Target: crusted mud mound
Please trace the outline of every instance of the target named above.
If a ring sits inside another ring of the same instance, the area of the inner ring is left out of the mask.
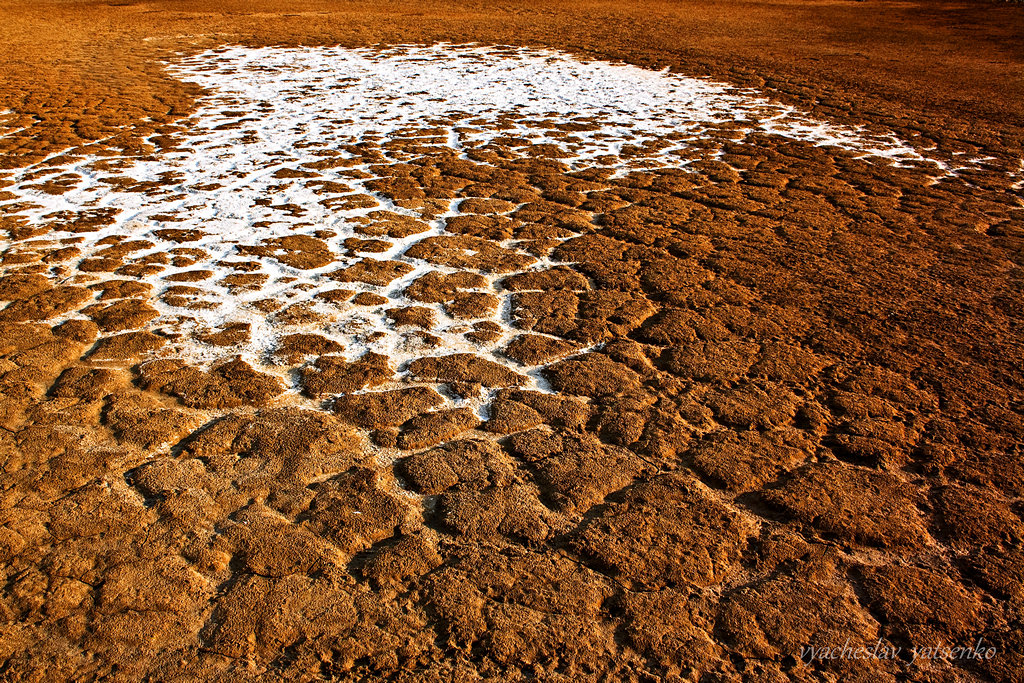
[[[33,118],[31,101],[0,114],[0,402],[0,673],[2,680],[249,681],[388,680],[695,681],[1024,681],[1024,519],[1024,345],[1020,336],[1024,239],[1024,171],[1016,127],[982,141],[921,123],[898,127],[854,97],[825,112],[793,81],[790,96],[606,59],[583,59],[558,50],[435,40],[385,47],[280,47],[282,40],[181,36],[181,52],[153,55],[190,99],[132,144],[129,127],[97,128],[112,140],[82,145],[75,136],[97,123],[84,100],[75,131],[33,151],[16,146]],[[875,648],[873,657],[827,656],[845,646]],[[981,656],[937,655],[955,646],[981,647]]]

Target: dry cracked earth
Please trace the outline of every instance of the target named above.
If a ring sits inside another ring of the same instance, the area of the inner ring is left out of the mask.
[[[17,3],[6,5],[10,86],[0,109],[0,679],[13,681],[422,681],[1018,681],[1024,668],[1024,393],[1021,296],[1024,273],[1024,159],[1020,105],[994,113],[954,88],[934,95],[949,111],[872,100],[870,80],[828,90],[828,69],[755,78],[740,40],[727,73],[662,45],[666,38],[616,3],[598,3],[589,20],[623,27],[581,49],[565,7],[527,2],[517,11],[424,3],[422,13],[376,7],[301,13],[198,9],[190,5],[69,3],[63,21],[97,22],[91,34],[48,19],[74,37],[54,63],[33,27],[41,17]],[[848,644],[899,649],[895,657],[815,659],[807,649]],[[989,657],[932,657],[924,649],[980,643]],[[52,63],[99,72],[96,82],[54,77]],[[999,26],[1024,26],[1024,9],[999,7]],[[720,20],[741,25],[748,5],[723,5]],[[516,41],[479,17],[522,29]],[[989,33],[977,45],[1013,53]],[[684,10],[654,3],[666,23]]]

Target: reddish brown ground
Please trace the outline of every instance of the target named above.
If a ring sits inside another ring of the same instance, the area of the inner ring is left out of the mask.
[[[574,232],[555,254],[589,278],[591,291],[524,292],[516,302],[533,328],[576,342],[607,341],[601,351],[547,367],[557,397],[519,390],[514,377],[463,358],[416,364],[415,374],[451,384],[505,386],[487,424],[457,411],[427,412],[439,399],[427,389],[370,401],[349,395],[330,414],[279,405],[280,385],[239,362],[203,372],[166,360],[134,365],[166,340],[144,330],[148,294],[117,283],[98,290],[54,283],[39,274],[74,254],[8,252],[0,283],[0,427],[0,672],[5,680],[787,680],[1024,680],[1024,520],[1024,387],[1021,324],[1024,210],[1007,172],[1018,169],[1024,145],[1024,8],[982,3],[359,3],[49,3],[0,4],[0,108],[13,109],[27,130],[0,140],[1,166],[15,168],[50,152],[118,133],[110,143],[125,150],[190,109],[196,92],[162,74],[158,59],[222,43],[291,44],[465,41],[542,45],[754,85],[828,119],[877,125],[940,151],[994,156],[989,168],[932,184],[922,172],[853,160],[848,154],[769,138],[729,148],[729,163],[750,170],[742,178],[712,163],[693,176],[649,171],[596,191],[587,179],[554,173],[495,175],[487,191],[462,181],[454,196],[533,196],[530,221]],[[905,648],[985,641],[997,654],[981,662],[798,661],[801,646],[877,642]],[[321,362],[307,370],[313,394],[355,375],[371,386],[382,371],[372,358],[356,369]],[[359,447],[358,428],[404,451],[394,463],[383,463]],[[282,355],[331,352],[298,337],[281,346]],[[57,312],[82,309],[96,322],[46,323]],[[528,357],[549,351],[526,338],[513,353]],[[0,217],[16,242],[26,238],[9,217]],[[415,326],[416,310],[393,314]]]

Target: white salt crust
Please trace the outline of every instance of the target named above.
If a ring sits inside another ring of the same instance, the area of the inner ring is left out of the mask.
[[[401,291],[428,270],[455,271],[405,256],[406,248],[426,237],[444,234],[445,219],[458,215],[460,200],[451,201],[446,212],[429,220],[430,231],[397,240],[387,252],[362,256],[408,262],[415,270],[385,287],[335,282],[324,275],[361,259],[344,256],[343,240],[360,236],[352,220],[379,209],[415,217],[420,213],[400,207],[364,187],[376,174],[365,162],[317,172],[317,178],[276,178],[274,173],[319,161],[354,157],[341,146],[375,141],[387,163],[399,163],[413,155],[383,148],[390,141],[416,136],[435,149],[465,154],[501,138],[520,157],[539,144],[551,145],[573,170],[602,165],[621,175],[640,168],[683,168],[695,159],[716,158],[720,152],[699,146],[711,128],[730,127],[736,140],[764,133],[850,150],[860,156],[885,158],[897,163],[934,163],[937,175],[951,171],[894,137],[819,121],[749,91],[674,74],[603,62],[582,62],[559,52],[512,48],[438,45],[375,50],[336,48],[225,48],[202,53],[167,66],[174,76],[208,89],[175,149],[101,168],[101,156],[56,157],[13,174],[6,190],[18,198],[0,203],[0,208],[37,226],[52,223],[59,212],[119,209],[114,224],[81,236],[82,259],[101,249],[96,243],[109,235],[153,241],[155,246],[130,255],[135,258],[179,247],[203,249],[209,255],[190,265],[145,278],[157,295],[174,284],[201,288],[212,307],[206,310],[176,308],[152,299],[161,316],[146,327],[174,329],[183,336],[163,352],[202,365],[233,354],[284,377],[295,392],[294,373],[273,364],[270,355],[282,335],[310,331],[342,342],[349,360],[371,351],[387,355],[399,369],[412,358],[461,352],[476,353],[528,374],[531,388],[547,390],[537,367],[521,368],[499,353],[516,333],[507,296],[487,273],[488,290],[504,299],[491,320],[502,328],[502,338],[491,344],[473,344],[462,335],[471,325],[451,318],[436,304],[438,348],[426,348],[392,326],[383,310],[400,305],[430,305],[406,299]],[[236,245],[255,245],[268,238],[311,233],[331,229],[337,236],[325,239],[338,260],[317,270],[298,270],[276,260],[237,254]],[[269,297],[287,303],[309,302],[334,319],[327,324],[283,325],[247,304]],[[259,291],[231,291],[217,282],[236,271],[218,264],[224,260],[259,260],[269,280]],[[215,330],[236,321],[252,324],[252,342],[235,349],[211,347],[195,339],[192,333]],[[315,301],[316,292],[340,287],[386,295],[390,303],[378,307],[332,306]],[[330,209],[319,202],[327,198],[370,194],[378,204],[370,208]],[[201,229],[206,237],[179,245],[153,235],[160,228]],[[215,275],[204,282],[168,282],[164,278],[182,270],[210,269]],[[162,181],[144,192],[121,190],[109,180]],[[314,193],[307,181],[342,182],[350,191]],[[46,194],[37,185],[58,178],[68,187],[62,194]],[[256,202],[298,206],[297,215]],[[486,397],[456,405],[472,405],[485,414]],[[555,263],[540,258],[528,269],[547,269]],[[54,230],[45,239],[57,240],[74,235]],[[119,277],[104,273],[95,280]]]

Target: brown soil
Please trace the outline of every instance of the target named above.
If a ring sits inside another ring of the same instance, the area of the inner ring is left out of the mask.
[[[291,329],[268,354],[277,367],[259,369],[231,353],[254,334],[247,322],[210,330],[157,319],[156,299],[191,314],[210,305],[201,231],[168,227],[153,233],[177,248],[139,257],[153,243],[117,235],[83,258],[80,240],[112,224],[106,208],[54,214],[43,228],[0,215],[10,245],[0,262],[0,676],[11,681],[157,680],[1024,681],[1024,338],[1024,207],[1010,176],[1024,155],[1024,8],[1011,3],[790,1],[378,2],[0,2],[0,109],[14,112],[0,130],[0,169],[16,169],[70,148],[102,154],[111,169],[122,155],[150,155],[186,128],[199,91],[164,72],[161,60],[226,44],[363,46],[438,41],[541,46],[746,85],[828,120],[893,132],[941,158],[992,156],[982,168],[943,178],[769,135],[739,143],[724,129],[712,135],[722,157],[675,171],[570,174],[544,145],[517,160],[498,142],[474,157],[421,162],[429,140],[388,142],[411,163],[389,168],[378,143],[347,151],[375,167],[374,197],[317,179],[316,170],[344,164],[332,158],[274,174],[320,194],[326,207],[371,209],[343,248],[363,260],[338,269],[327,231],[235,245],[241,258],[215,277],[233,292],[262,291],[261,257],[349,284],[316,292],[317,304],[267,297],[248,304],[280,326],[330,325],[328,310],[384,306],[394,327],[436,349],[401,368],[377,353],[347,360],[337,341]],[[902,649],[975,644],[979,639],[996,654],[980,661],[801,660],[801,647],[881,644]],[[409,263],[372,257],[421,232],[456,199],[462,215],[403,254],[439,268],[401,286],[412,307],[355,286],[387,288],[413,271]],[[435,304],[457,319],[469,343],[497,344],[508,363],[442,349]],[[201,369],[174,357],[179,329],[209,345],[219,360]],[[538,366],[552,393],[528,390],[524,366]],[[491,321],[506,295],[516,334]],[[423,220],[379,209],[381,198],[418,213]],[[445,398],[490,399],[480,414]],[[37,189],[58,196],[72,179],[52,179]],[[178,268],[157,288],[136,280]],[[546,256],[565,264],[521,272]],[[266,205],[298,217],[302,206]],[[285,390],[289,371],[302,392]]]

